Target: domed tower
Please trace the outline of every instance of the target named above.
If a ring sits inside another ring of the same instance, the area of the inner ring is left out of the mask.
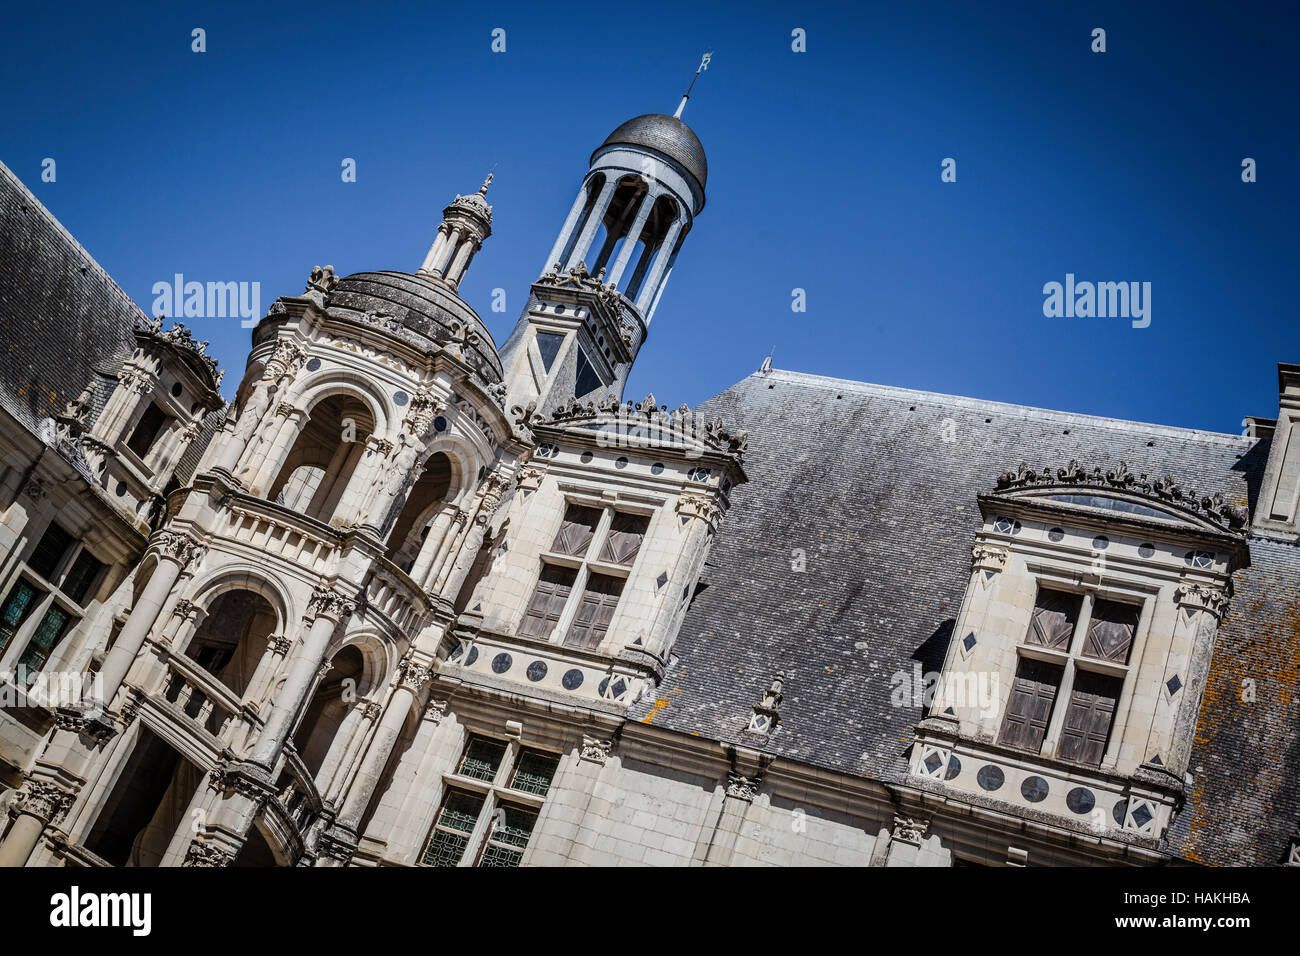
[[[561,228],[523,314],[501,353],[508,390],[508,407],[534,404],[544,412],[577,398],[599,399],[611,394],[621,398],[626,379],[660,299],[675,260],[705,201],[707,162],[701,141],[679,117],[648,113],[623,122],[594,152],[574,203]]]

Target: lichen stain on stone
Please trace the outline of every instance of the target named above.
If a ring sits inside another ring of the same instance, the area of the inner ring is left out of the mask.
[[[668,706],[670,702],[668,698],[657,698],[650,711],[642,718],[641,722],[647,724],[651,724],[656,716]]]

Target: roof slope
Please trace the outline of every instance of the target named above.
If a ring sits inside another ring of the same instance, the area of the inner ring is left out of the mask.
[[[1237,501],[1254,500],[1268,445],[1247,437],[1163,427],[776,371],[753,374],[698,409],[749,431],[748,483],[734,490],[701,586],[686,617],[658,701],[641,703],[636,716],[667,728],[737,742],[775,672],[786,673],[780,723],[766,750],[825,768],[890,780],[907,774],[905,755],[920,708],[891,706],[892,675],[940,669],[969,574],[971,543],[981,523],[975,495],[992,490],[998,473],[1025,461],[1037,468],[1077,459],[1086,467],[1112,467],[1123,458],[1135,472],[1176,475],[1202,495],[1222,489]],[[1274,689],[1295,707],[1295,616],[1284,626],[1272,587],[1289,573],[1293,603],[1300,553],[1295,548],[1252,544],[1259,567],[1238,573],[1239,599],[1225,626],[1206,709],[1226,713],[1227,730],[1203,729],[1192,763],[1230,765],[1247,729],[1275,739],[1274,750],[1294,738],[1292,725],[1260,726],[1258,712],[1238,714],[1219,661],[1227,648],[1289,642],[1291,690]],[[1231,800],[1242,781],[1223,779],[1203,784],[1198,839],[1220,840],[1215,807]],[[1291,752],[1288,764],[1255,775],[1262,812],[1279,775],[1299,769]],[[791,570],[800,549],[807,559],[805,572]],[[1289,636],[1264,637],[1275,625]],[[1259,819],[1234,824],[1259,830]]]
[[[145,318],[140,309],[4,164],[0,163],[0,360],[0,404],[36,435],[41,419],[57,414],[92,381],[99,378],[95,371],[115,370],[134,348],[131,331],[135,318]]]

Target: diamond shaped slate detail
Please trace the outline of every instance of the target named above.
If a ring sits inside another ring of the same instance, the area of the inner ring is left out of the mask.
[[[963,640],[963,647],[969,652],[974,647],[977,642],[973,632],[967,635]]]
[[[925,759],[924,764],[928,770],[932,773],[936,772],[942,765],[942,760],[937,753],[933,752]]]
[[[1175,674],[1165,683],[1171,695],[1175,695],[1182,686],[1181,681],[1177,674]]]
[[[656,580],[657,588],[661,588],[666,585],[668,581],[668,577],[665,571],[661,573]]]
[[[1140,804],[1132,813],[1132,817],[1135,823],[1140,827],[1144,827],[1150,822],[1153,817],[1152,813],[1148,809],[1146,804]]]

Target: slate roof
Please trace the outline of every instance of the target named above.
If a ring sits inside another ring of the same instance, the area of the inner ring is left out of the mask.
[[[1132,471],[1176,476],[1202,495],[1220,490],[1253,507],[1268,444],[1248,437],[1135,423],[778,371],[752,374],[698,409],[749,431],[748,482],[736,489],[706,567],[705,577],[684,620],[665,681],[633,716],[678,731],[754,746],[754,737],[742,733],[775,672],[786,673],[780,723],[765,750],[819,767],[886,780],[901,780],[920,708],[891,706],[891,675],[940,669],[968,578],[971,544],[981,522],[975,495],[992,490],[998,474],[1025,461],[1032,467],[1061,466],[1073,457],[1089,469],[1127,461]],[[1237,573],[1238,596],[1224,623],[1193,755],[1195,807],[1181,816],[1170,840],[1173,852],[1208,862],[1231,862],[1231,847],[1260,839],[1259,862],[1275,862],[1296,819],[1299,760],[1296,739],[1300,548],[1251,540],[1255,566]],[[1246,710],[1236,693],[1239,672],[1256,675],[1269,700]],[[797,549],[805,554],[806,571],[792,571]]]
[[[0,404],[34,434],[39,434],[40,420],[58,413],[91,381],[113,373],[135,348],[131,331],[136,318],[145,318],[144,313],[5,165],[0,162]],[[108,394],[97,395],[95,413]]]

